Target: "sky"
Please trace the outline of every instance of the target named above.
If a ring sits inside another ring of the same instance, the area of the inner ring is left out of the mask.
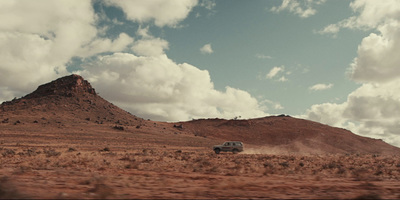
[[[146,1],[137,0],[0,0],[0,80],[0,102],[21,97],[33,91],[40,85],[72,73],[81,75],[92,84],[100,96],[135,115],[148,119],[162,121],[184,121],[202,118],[248,119],[281,114],[307,119],[350,130],[358,135],[375,138],[400,147],[400,55],[400,0],[355,0],[349,1],[323,0],[153,0]]]

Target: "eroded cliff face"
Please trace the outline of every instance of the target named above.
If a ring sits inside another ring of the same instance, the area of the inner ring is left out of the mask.
[[[84,95],[86,94],[91,95],[96,95],[95,89],[94,89],[88,81],[84,80],[81,76],[73,74],[73,75],[63,77],[53,81],[39,86],[38,89],[22,98],[28,99],[33,98],[39,98],[50,95],[57,95],[61,96],[72,97]]]

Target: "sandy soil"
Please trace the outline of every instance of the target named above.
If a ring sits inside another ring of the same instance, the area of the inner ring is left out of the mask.
[[[48,198],[65,199],[76,198],[90,199],[97,198],[124,199],[128,198],[175,199],[197,199],[271,198],[358,199],[373,198],[396,199],[400,198],[400,156],[392,156],[373,154],[285,155],[275,152],[267,152],[256,146],[246,145],[246,151],[239,154],[223,153],[219,155],[214,154],[211,149],[212,145],[223,142],[217,139],[197,136],[178,132],[168,123],[152,123],[138,128],[134,126],[124,126],[124,130],[116,130],[112,124],[69,124],[23,123],[18,124],[8,123],[0,123],[1,136],[0,141],[0,198]],[[155,127],[163,132],[154,132]]]

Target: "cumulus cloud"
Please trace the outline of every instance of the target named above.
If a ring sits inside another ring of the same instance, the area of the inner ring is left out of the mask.
[[[392,82],[383,84],[364,84],[348,96],[347,101],[341,104],[326,103],[322,104],[314,105],[308,110],[305,117],[312,120],[317,121],[331,125],[349,129],[358,134],[370,137],[383,139],[387,142],[396,146],[400,146],[399,135],[399,129],[397,125],[400,123],[400,96],[397,92],[400,88],[400,79]]]
[[[205,44],[204,46],[200,48],[200,52],[203,54],[209,54],[213,53],[213,48],[212,50],[211,44]]]
[[[312,106],[307,112],[306,118],[350,129],[354,132],[365,136],[384,139],[386,142],[400,147],[400,131],[398,125],[400,122],[400,95],[396,92],[400,90],[400,60],[396,53],[400,50],[400,2],[395,0],[390,0],[382,2],[363,0],[356,0],[349,5],[356,14],[331,26],[332,33],[338,32],[340,28],[345,28],[367,30],[375,31],[363,39],[357,50],[357,56],[350,65],[348,74],[351,79],[357,82],[362,82],[361,86],[350,94],[345,102],[341,104],[321,104]]]
[[[125,33],[120,33],[117,39],[112,40],[108,38],[97,38],[93,41],[87,45],[83,46],[83,48],[75,55],[79,55],[81,57],[89,57],[95,55],[99,53],[108,52],[119,52],[124,50],[130,45],[134,42],[134,38],[131,37]]]
[[[144,28],[140,27],[138,28],[137,35],[142,38],[141,39],[136,41],[133,45],[131,49],[135,54],[143,56],[156,56],[164,54],[164,50],[168,50],[169,46],[169,42],[160,38],[156,38],[152,35],[149,32],[149,27]]]
[[[278,13],[286,10],[302,18],[307,18],[311,16],[316,14],[317,11],[314,7],[321,4],[325,3],[326,0],[283,0],[281,5],[279,6],[275,6],[270,9],[273,13],[274,12]]]
[[[146,56],[155,56],[164,54],[164,50],[168,49],[168,45],[169,45],[167,41],[159,38],[150,38],[148,39],[143,39],[136,42],[134,44],[132,48],[133,52],[134,52],[139,55]]]
[[[302,117],[304,117],[311,120],[316,121],[327,124],[332,126],[341,127],[345,127],[346,118],[344,118],[343,114],[347,104],[346,103],[340,104],[328,103],[324,103],[322,104],[318,104],[314,105],[309,109],[307,111],[305,116]]]
[[[386,23],[392,19],[400,19],[400,2],[396,0],[387,0],[383,2],[379,2],[368,0],[356,0],[350,4],[350,6],[354,12],[359,13],[357,16],[354,16],[342,21],[343,27],[354,28],[364,28],[362,27],[370,28],[374,28],[378,26],[383,23]]]
[[[395,0],[390,0],[383,2],[361,0],[357,0],[349,4],[358,15],[353,16],[345,20],[350,22],[345,26],[341,25],[342,27],[351,28],[356,28],[361,29],[365,27],[376,31],[363,39],[361,43],[358,47],[357,56],[351,64],[349,72],[351,78],[356,81],[366,83],[381,83],[391,81],[400,78],[400,59],[397,55],[397,53],[400,49],[400,2]]]
[[[400,78],[400,57],[397,55],[400,50],[400,21],[392,21],[379,27],[380,34],[371,33],[370,35],[364,38],[358,48],[358,57],[356,57],[351,65],[350,73],[351,79],[362,82],[376,82],[378,83],[385,82]]]
[[[310,87],[309,86],[309,90],[316,91],[325,90],[329,89],[333,87],[333,84],[329,83],[331,84],[324,84],[320,83],[322,84],[316,84]]]
[[[95,21],[95,17],[92,6],[90,1],[71,1],[67,0],[61,1],[42,0],[34,1],[14,0],[16,1],[2,1],[0,4],[0,18],[8,20],[1,20],[0,25],[0,84],[3,94],[7,94],[5,98],[11,95],[19,96],[33,90],[37,85],[55,78],[67,73],[65,65],[71,57],[76,56],[83,46],[91,41],[96,36],[97,30],[93,25]]]
[[[337,23],[328,25],[324,28],[317,32],[323,34],[335,34],[339,32],[341,28],[355,29],[368,30],[375,29],[382,25],[389,23],[393,20],[398,20],[400,17],[400,2],[396,0],[388,0],[383,2],[367,0],[356,0],[350,3],[350,7],[356,15],[352,16]]]
[[[186,18],[192,9],[192,8],[198,4],[197,0],[182,0],[176,1],[154,0],[150,1],[136,0],[127,1],[113,0],[105,0],[106,4],[111,6],[115,6],[121,8],[126,15],[126,17],[130,20],[141,23],[145,23],[153,21],[155,25],[160,27],[167,26],[173,27]]]
[[[226,87],[225,91],[215,90],[208,71],[201,70],[187,63],[178,64],[169,59],[165,54],[157,56],[138,56],[127,53],[115,53],[115,54],[104,56],[100,56],[92,63],[84,66],[84,70],[78,72],[90,81],[101,95],[127,110],[140,116],[156,120],[165,120],[169,121],[188,120],[193,118],[216,117],[231,118],[237,116],[241,116],[245,118],[265,116],[260,104],[248,92],[230,87]]]

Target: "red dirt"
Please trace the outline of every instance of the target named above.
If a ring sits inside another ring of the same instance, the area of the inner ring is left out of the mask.
[[[226,198],[337,198],[341,199],[358,198],[383,198],[396,199],[400,198],[400,164],[399,149],[378,140],[358,136],[344,129],[335,128],[314,122],[285,116],[278,116],[247,120],[205,119],[179,123],[158,122],[141,119],[113,105],[97,95],[89,83],[79,76],[71,75],[41,86],[34,92],[22,98],[3,103],[0,108],[0,198],[77,198],[81,199],[106,198],[158,198],[162,199],[179,198],[193,199]],[[238,154],[224,153],[217,155],[212,152],[211,147],[226,140],[242,140],[245,144],[245,152]]]

